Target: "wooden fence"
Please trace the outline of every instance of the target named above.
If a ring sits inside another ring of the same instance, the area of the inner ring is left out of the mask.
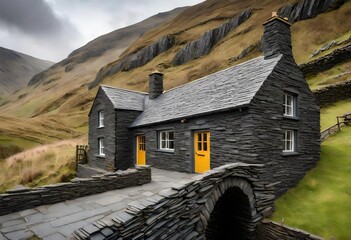
[[[320,139],[322,143],[325,139],[326,139],[331,135],[340,131],[343,126],[347,125],[351,125],[351,113],[347,113],[342,116],[338,116],[336,117],[337,121],[338,122],[334,125],[321,132],[321,134]]]
[[[76,145],[76,165],[81,164],[87,163],[88,161],[88,153],[89,149],[88,145]]]

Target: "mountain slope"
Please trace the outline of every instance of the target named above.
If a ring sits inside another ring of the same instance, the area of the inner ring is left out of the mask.
[[[11,93],[27,85],[30,79],[36,74],[46,69],[55,63],[35,58],[25,54],[21,53],[8,49],[0,47],[0,96],[6,95]]]

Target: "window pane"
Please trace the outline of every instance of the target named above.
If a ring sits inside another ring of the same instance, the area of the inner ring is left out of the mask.
[[[200,142],[198,142],[198,150],[201,151],[202,151],[202,143]]]
[[[206,151],[207,151],[207,142],[204,142],[203,145],[203,150]]]
[[[284,114],[290,116],[294,116],[294,105],[295,97],[293,95],[285,94],[284,97]]]
[[[169,140],[173,140],[174,138],[174,133],[172,132],[167,132],[169,133],[169,137],[168,135]]]
[[[174,149],[174,142],[173,141],[169,141],[169,147],[170,149]]]
[[[161,148],[165,149],[166,147],[166,141],[162,140],[161,141]]]
[[[104,125],[104,112],[102,111],[100,111],[98,112],[99,116],[99,127],[105,126]]]
[[[202,140],[202,134],[200,133],[198,133],[198,141],[201,142]]]
[[[204,133],[203,136],[203,141],[207,141],[207,133]]]

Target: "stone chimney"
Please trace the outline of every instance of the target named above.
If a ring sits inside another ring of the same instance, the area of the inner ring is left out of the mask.
[[[156,70],[150,74],[149,77],[149,99],[155,99],[163,93],[163,74],[160,72]]]
[[[264,24],[264,33],[262,39],[262,51],[265,57],[265,58],[279,54],[287,55],[292,57],[291,33],[290,29],[291,23],[289,23],[287,18],[282,18],[278,16],[274,11],[271,18],[267,20]]]

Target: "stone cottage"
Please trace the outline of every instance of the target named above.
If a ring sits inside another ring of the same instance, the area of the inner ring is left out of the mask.
[[[176,171],[203,173],[210,169],[227,163],[238,162],[266,164],[267,170],[263,177],[272,183],[279,182],[276,193],[281,194],[300,180],[306,172],[314,166],[319,159],[320,141],[319,109],[316,100],[293,57],[291,42],[290,23],[284,19],[275,16],[264,23],[264,34],[262,40],[262,56],[204,77],[164,92],[163,85],[163,74],[157,71],[149,74],[149,93],[136,92],[107,86],[100,86],[89,115],[89,144],[90,148],[89,165],[111,171],[130,168],[136,165],[150,165],[157,168]]]

